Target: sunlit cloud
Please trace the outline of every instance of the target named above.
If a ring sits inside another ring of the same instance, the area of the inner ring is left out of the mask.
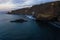
[[[16,6],[12,4],[0,4],[0,10],[10,10],[14,8]]]
[[[9,11],[9,10],[13,10],[13,9],[16,5],[12,3],[12,0],[4,0],[2,1],[0,0],[0,2],[2,2],[2,3],[0,3],[0,11]],[[4,2],[4,3],[3,3]]]
[[[11,0],[0,0],[0,5],[1,3],[5,3]]]

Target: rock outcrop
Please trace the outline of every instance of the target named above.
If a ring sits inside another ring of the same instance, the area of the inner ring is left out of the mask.
[[[16,19],[18,20],[10,21],[11,22],[22,23],[27,22],[27,20],[23,19]]]

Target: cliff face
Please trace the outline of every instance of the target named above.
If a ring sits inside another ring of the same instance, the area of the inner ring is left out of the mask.
[[[59,8],[60,2],[58,1],[54,2],[51,2],[39,5],[36,5],[31,8],[33,12],[34,11],[35,12],[34,16],[38,19],[49,19],[47,20],[53,19],[51,18],[58,16],[56,15],[60,15],[58,14],[60,11],[60,6]]]
[[[55,2],[50,2],[37,5],[35,5],[30,8],[25,8],[17,10],[10,12],[13,14],[25,14],[32,15],[32,11],[33,12],[35,13],[33,14],[36,19],[41,20],[48,19],[46,20],[51,20],[53,18],[58,16],[59,15],[60,17],[60,8],[59,4],[60,6],[60,1],[53,1]]]

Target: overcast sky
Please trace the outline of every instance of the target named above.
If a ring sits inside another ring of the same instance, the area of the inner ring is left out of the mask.
[[[55,1],[53,0],[0,0],[0,10],[10,10],[22,8],[27,7],[31,7],[33,5],[42,3],[46,2]]]

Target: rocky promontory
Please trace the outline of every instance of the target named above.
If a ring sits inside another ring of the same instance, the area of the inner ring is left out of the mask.
[[[33,15],[33,17],[34,17],[38,20],[50,20],[54,18],[56,18],[60,16],[60,8],[59,4],[60,6],[60,1],[56,1],[52,2],[49,2],[41,4],[35,5],[29,8],[24,8],[12,11],[13,12],[8,12],[8,14],[24,14],[22,15],[27,14],[25,15],[29,14],[27,15]]]
[[[26,15],[24,14],[30,15],[30,10],[29,12],[30,8],[21,8],[23,9],[14,10],[10,12],[7,13],[10,14],[21,14]]]

